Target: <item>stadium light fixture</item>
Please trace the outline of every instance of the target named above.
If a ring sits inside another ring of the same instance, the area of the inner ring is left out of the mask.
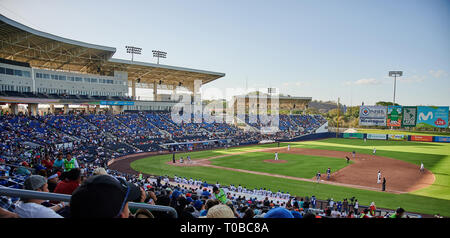
[[[403,71],[389,71],[389,75],[390,77],[394,77],[394,89],[393,102],[394,107],[395,105],[395,101],[396,85],[396,77],[401,77],[403,73]]]
[[[165,52],[157,50],[152,50],[153,54],[154,55],[152,56],[157,58],[157,64],[159,64],[159,58],[166,58],[167,52]]]
[[[134,58],[134,54],[141,54],[142,48],[131,46],[126,46],[127,53],[131,53],[132,55],[132,62]]]

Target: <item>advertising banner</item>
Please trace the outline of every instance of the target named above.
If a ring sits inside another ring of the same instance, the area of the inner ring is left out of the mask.
[[[433,136],[422,136],[415,135],[411,136],[411,141],[416,141],[431,142],[433,141]]]
[[[343,138],[358,139],[363,139],[364,134],[362,133],[344,133],[343,136]]]
[[[416,126],[417,116],[417,107],[415,106],[406,106],[402,107],[402,127],[414,127]]]
[[[448,121],[449,107],[440,107],[418,106],[417,115],[417,125],[426,125],[441,128],[447,128],[448,126]]]
[[[382,140],[386,140],[386,134],[367,134],[367,139]]]
[[[386,126],[387,111],[387,107],[385,106],[362,106],[360,107],[359,120],[359,125],[364,126]]]
[[[402,126],[401,125],[402,119],[402,106],[388,106],[387,109],[387,126],[398,127]]]
[[[100,101],[100,105],[134,105],[134,102],[132,101]]]
[[[395,135],[389,134],[388,137],[389,140],[406,140],[407,136],[403,135]]]
[[[440,136],[435,136],[435,142],[445,142],[450,143],[450,137]]]

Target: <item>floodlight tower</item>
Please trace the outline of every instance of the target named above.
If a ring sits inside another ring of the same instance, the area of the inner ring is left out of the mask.
[[[166,56],[167,52],[165,52],[157,50],[152,50],[153,54],[154,55],[152,56],[157,58],[157,64],[159,64],[159,58],[166,58]]]
[[[389,71],[389,75],[390,77],[394,77],[394,89],[393,102],[394,107],[395,105],[395,101],[396,85],[396,77],[401,77],[403,72],[401,71]]]
[[[132,60],[133,62],[134,54],[141,54],[142,48],[140,48],[132,46],[126,46],[127,53],[131,53],[132,55]]]

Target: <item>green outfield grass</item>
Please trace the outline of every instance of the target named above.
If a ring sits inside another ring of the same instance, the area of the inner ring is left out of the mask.
[[[339,200],[355,196],[362,205],[368,205],[373,201],[380,207],[394,209],[400,206],[411,212],[430,214],[439,213],[450,218],[450,144],[446,143],[413,142],[401,141],[385,141],[349,139],[328,139],[324,140],[290,143],[291,147],[310,148],[343,151],[371,154],[373,147],[377,148],[377,155],[389,157],[420,165],[420,161],[424,162],[426,168],[432,171],[436,177],[435,183],[429,187],[407,194],[393,194],[322,184],[278,178],[272,177],[204,167],[178,167],[165,164],[172,159],[172,155],[165,155],[155,156],[135,161],[130,165],[133,169],[149,174],[174,176],[174,175],[205,180],[210,183],[218,182],[223,185],[240,184],[250,189],[264,187],[273,191],[279,190],[300,196],[308,196],[315,195],[320,199],[332,198]],[[273,159],[273,154],[257,152],[230,156],[214,159],[213,164],[227,167],[274,173],[298,177],[310,178],[314,176],[316,168],[305,165],[306,169],[301,166],[296,167],[295,162],[305,163],[308,158],[303,156],[296,158],[289,154],[279,154],[279,158],[287,160],[289,164],[277,164],[257,162],[266,159]],[[229,155],[236,152],[244,152],[263,147],[276,147],[276,144],[262,145],[207,151],[189,153],[192,159],[206,158],[221,155]],[[319,158],[309,158],[312,162],[322,164],[324,172],[331,162],[339,161],[336,168],[345,161],[332,158],[317,157]],[[177,158],[187,154],[177,154]],[[287,146],[287,143],[281,143],[281,146]],[[246,163],[242,163],[240,159],[245,159]],[[263,154],[268,154],[268,158]]]
[[[391,130],[373,129],[357,129],[357,132],[360,133],[364,133],[383,134],[388,134],[407,135],[415,135],[434,136],[450,136],[450,132],[430,132],[422,131],[424,132],[418,131],[411,131],[395,130]]]
[[[341,169],[347,165],[345,158],[334,158],[314,156],[290,154],[279,153],[277,157],[281,160],[286,160],[286,163],[268,163],[263,161],[268,159],[273,160],[274,158],[274,153],[260,152],[255,152],[253,153],[249,153],[237,155],[232,155],[211,160],[212,164],[219,166],[261,172],[304,178],[310,179],[314,177],[319,170],[324,175],[328,167],[333,172]]]

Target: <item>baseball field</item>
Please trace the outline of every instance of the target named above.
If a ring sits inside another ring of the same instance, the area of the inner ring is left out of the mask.
[[[206,180],[209,184],[218,182],[222,185],[241,185],[251,189],[256,188],[264,188],[276,191],[288,192],[299,197],[315,195],[319,199],[325,200],[332,197],[336,202],[345,198],[356,197],[362,205],[369,205],[373,200],[379,208],[395,209],[402,206],[407,212],[426,214],[439,214],[450,217],[450,143],[440,143],[400,141],[390,141],[347,139],[326,139],[324,140],[297,142],[289,142],[290,149],[287,148],[288,143],[260,145],[176,154],[177,163],[172,164],[172,154],[148,156],[144,158],[124,159],[112,164],[110,168],[130,172],[152,175],[167,175],[171,177],[175,175],[189,178]],[[386,191],[381,191],[381,184],[377,184],[377,173],[379,169],[386,180]],[[193,162],[180,164],[178,160],[182,155],[185,159],[189,154]],[[317,183],[315,176],[318,171],[322,173],[321,181]],[[419,168],[422,161],[425,166],[425,172],[420,173]],[[328,181],[326,174],[327,167],[331,169],[331,176]],[[278,161],[274,160],[274,152],[278,152]],[[351,159],[348,164],[345,155]],[[372,154],[375,147],[377,154]],[[356,152],[353,159],[352,151]]]

